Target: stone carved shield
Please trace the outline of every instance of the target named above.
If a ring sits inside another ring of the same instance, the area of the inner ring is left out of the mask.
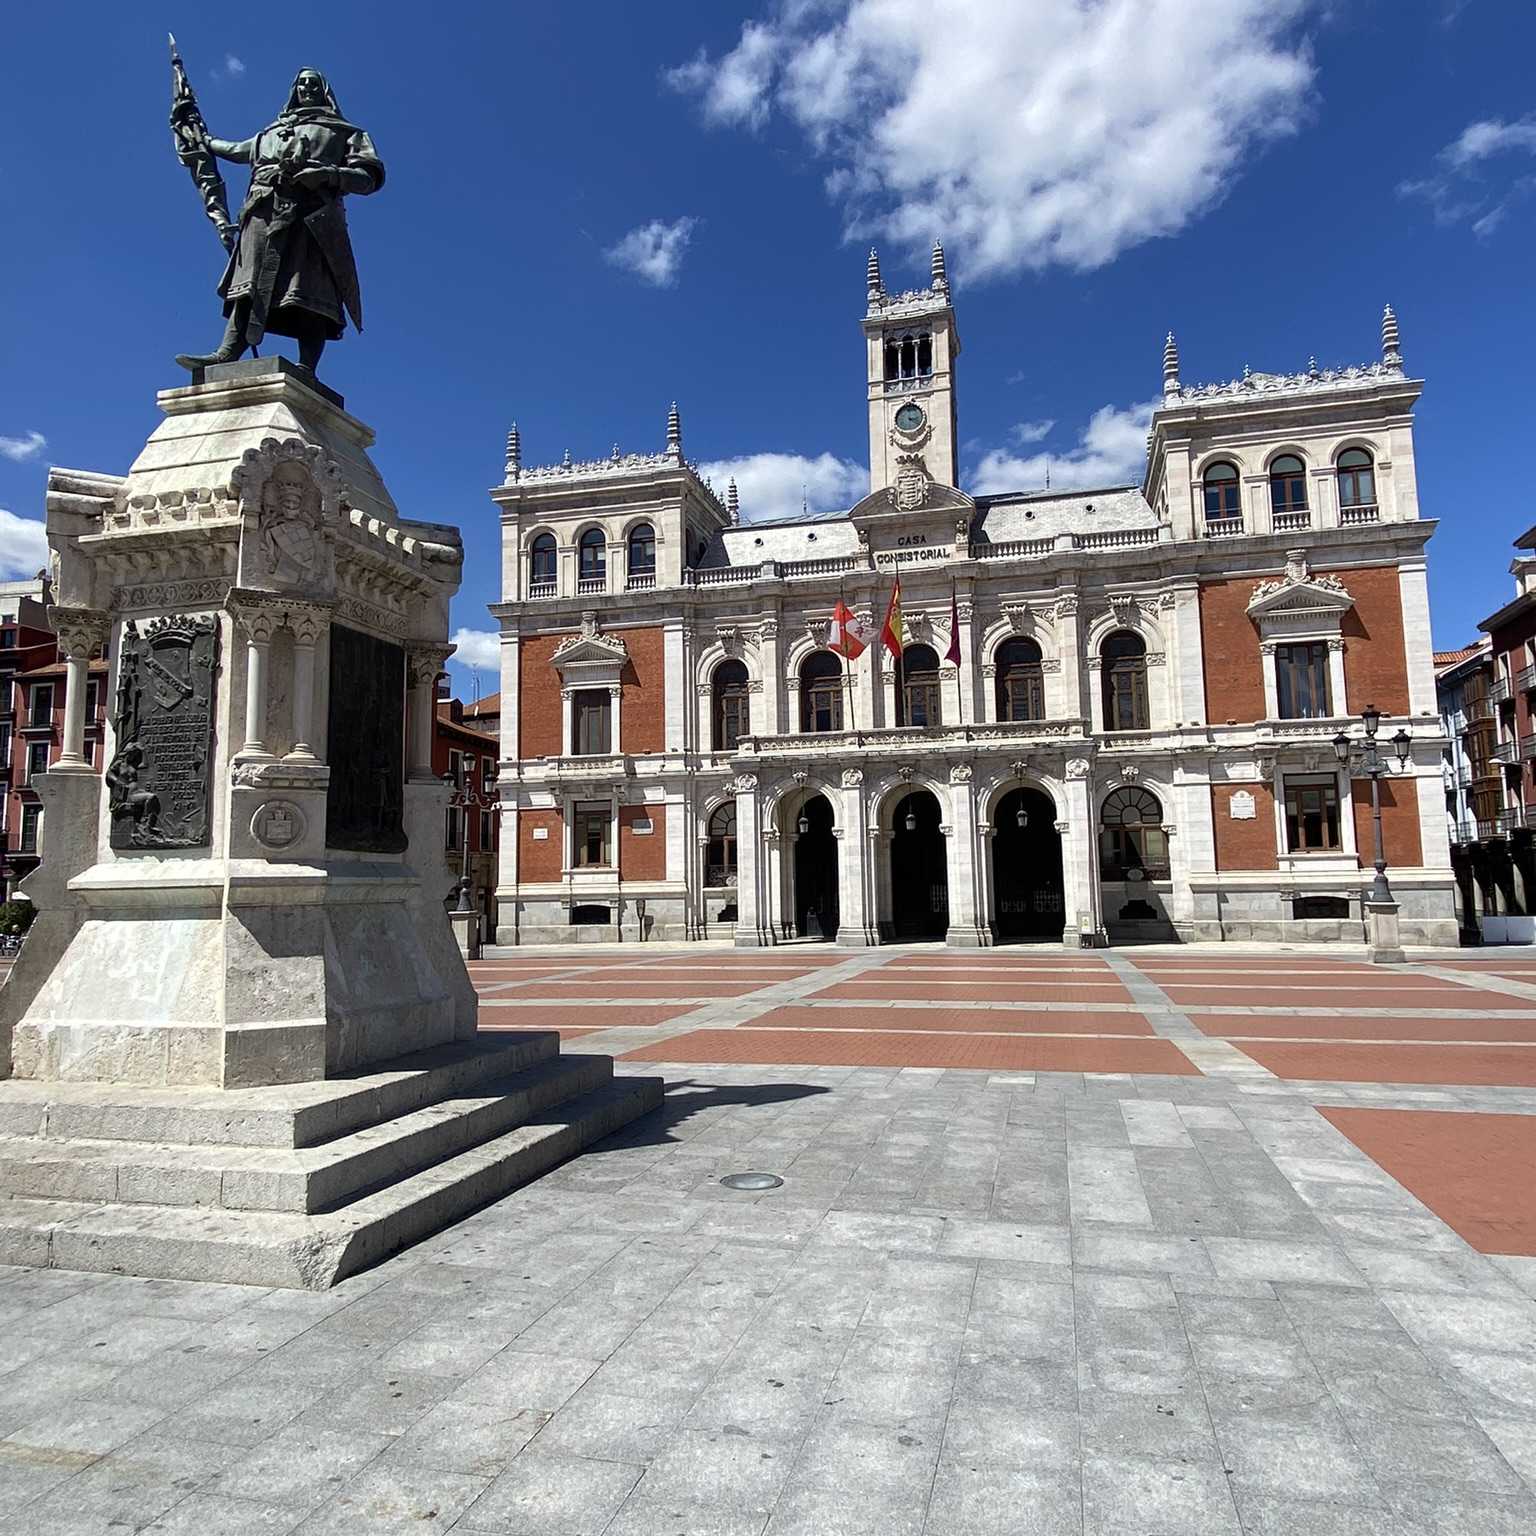
[[[920,509],[926,504],[931,482],[922,461],[916,458],[901,459],[892,490],[892,499],[898,510],[913,511]]]

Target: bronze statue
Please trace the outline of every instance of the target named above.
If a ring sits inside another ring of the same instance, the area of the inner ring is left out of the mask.
[[[302,367],[315,371],[327,341],[341,338],[348,316],[362,330],[359,283],[343,205],[346,195],[368,195],[384,184],[384,168],[368,135],[343,117],[325,77],[311,68],[299,71],[280,117],[252,138],[237,143],[208,136],[172,40],[173,96],[171,122],[178,155],[203,194],[206,211],[231,252],[219,286],[228,326],[217,350],[205,355],[180,354],[175,361],[191,370],[236,360],[270,333],[297,339]],[[230,229],[214,157],[252,166],[249,188],[235,229]]]

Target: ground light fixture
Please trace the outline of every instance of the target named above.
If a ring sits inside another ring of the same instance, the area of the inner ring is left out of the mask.
[[[752,1171],[726,1175],[719,1180],[721,1185],[733,1190],[744,1191],[762,1191],[782,1186],[784,1181],[781,1177],[767,1172]]]

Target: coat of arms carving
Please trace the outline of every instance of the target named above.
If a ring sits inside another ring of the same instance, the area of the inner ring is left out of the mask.
[[[897,510],[906,511],[920,510],[927,503],[932,482],[922,458],[916,455],[906,455],[899,458],[897,473],[888,494],[893,505]]]

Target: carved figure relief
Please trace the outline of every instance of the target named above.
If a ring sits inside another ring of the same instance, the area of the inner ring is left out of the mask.
[[[103,774],[108,791],[111,846],[122,850],[208,846],[210,839],[208,799],[214,680],[218,646],[217,620],[213,615],[164,617],[151,622],[142,633],[132,619],[124,625],[113,714],[116,753]]]
[[[334,535],[343,514],[344,482],[336,465],[315,445],[296,439],[266,438],[258,449],[247,450],[230,477],[244,522],[240,554],[239,585],[253,590],[294,592],[327,598],[335,593]]]

